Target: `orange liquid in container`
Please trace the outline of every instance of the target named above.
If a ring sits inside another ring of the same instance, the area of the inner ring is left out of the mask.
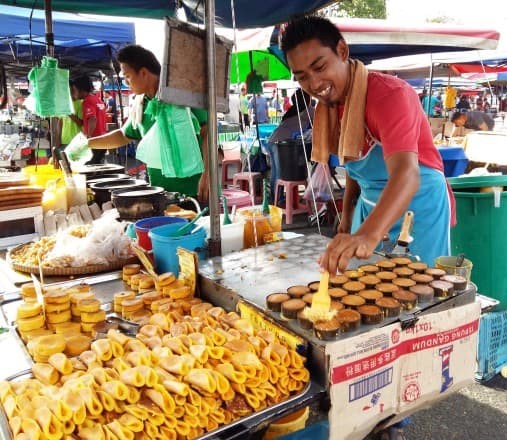
[[[278,207],[269,205],[270,212],[269,216],[263,215],[261,206],[240,208],[237,213],[244,221],[244,249],[257,246],[265,245],[265,236],[274,232],[280,232],[282,224],[282,210]]]

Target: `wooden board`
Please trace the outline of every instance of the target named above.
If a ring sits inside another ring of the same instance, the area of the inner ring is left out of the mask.
[[[37,206],[41,206],[41,199],[40,197],[37,199],[29,199],[21,201],[16,203],[15,201],[7,201],[5,204],[0,202],[0,211],[25,208]]]
[[[24,176],[10,176],[8,173],[4,175],[0,175],[0,188],[10,187],[15,186],[28,185],[29,183],[29,178],[28,178]]]

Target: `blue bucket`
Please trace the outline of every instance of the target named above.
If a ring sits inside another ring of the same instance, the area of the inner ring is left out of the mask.
[[[183,223],[189,222],[185,218],[166,216],[156,216],[142,219],[135,222],[134,226],[138,240],[138,244],[146,250],[152,250],[152,244],[150,239],[148,233],[152,228],[164,225],[178,223],[181,227]]]
[[[193,251],[197,251],[200,259],[205,257],[204,251],[206,244],[206,230],[200,226],[195,226],[191,233],[178,237],[171,237],[177,230],[183,226],[180,222],[152,228],[148,233],[153,247],[153,253],[157,270],[159,273],[168,272],[173,272],[177,277],[179,273],[179,263],[177,253],[177,247],[179,247]]]

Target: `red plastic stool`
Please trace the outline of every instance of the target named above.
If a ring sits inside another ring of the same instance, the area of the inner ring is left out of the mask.
[[[263,177],[260,172],[242,172],[234,174],[233,179],[233,186],[241,190],[245,191],[250,192],[250,180],[253,185],[254,199],[256,204],[262,202],[262,183]]]
[[[293,181],[287,181],[277,178],[275,194],[274,203],[277,207],[280,199],[284,193],[286,198],[285,203],[285,208],[281,208],[285,216],[285,220],[286,224],[292,224],[293,215],[308,212],[308,208],[306,204],[303,200],[300,200],[299,193],[299,186],[307,186],[307,180]]]
[[[241,172],[242,167],[242,163],[240,159],[236,159],[228,160],[224,159],[221,164],[221,182],[224,189],[228,184],[233,184],[233,178],[229,177],[230,176],[229,169],[234,166],[236,167],[236,173]]]

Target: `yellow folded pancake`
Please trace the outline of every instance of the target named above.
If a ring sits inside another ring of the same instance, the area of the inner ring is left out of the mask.
[[[86,312],[82,311],[81,314],[81,319],[82,323],[98,323],[106,320],[106,314],[104,310],[98,310],[100,311],[92,312]]]
[[[68,309],[61,311],[63,312],[55,312],[51,313],[47,312],[46,315],[46,321],[50,324],[56,324],[70,321],[71,319],[71,315],[70,308],[66,308]]]
[[[18,319],[17,322],[18,329],[22,332],[27,332],[44,327],[45,319],[43,315],[33,316],[28,318]]]
[[[118,380],[114,380],[102,384],[101,389],[105,392],[111,395],[114,399],[119,400],[126,400],[128,396],[128,390],[127,386]]]
[[[72,364],[65,354],[61,353],[56,353],[49,356],[48,363],[53,366],[58,372],[64,375],[72,374],[73,369]]]
[[[42,306],[40,303],[34,302],[29,303],[23,302],[25,303],[20,304],[17,309],[17,319],[28,318],[39,315],[40,314],[42,310]]]
[[[61,304],[70,302],[70,298],[69,294],[64,291],[60,289],[46,289],[43,294],[45,304]]]

